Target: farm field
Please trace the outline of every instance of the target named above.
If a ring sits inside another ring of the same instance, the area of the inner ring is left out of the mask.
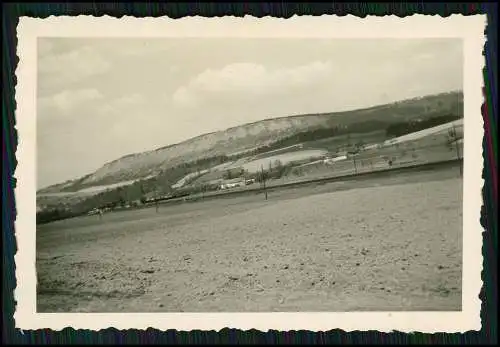
[[[461,310],[462,209],[462,181],[456,167],[433,171],[408,173],[272,191],[266,202],[261,194],[221,198],[161,207],[157,214],[154,208],[105,214],[101,220],[96,216],[82,217],[37,226],[37,271],[38,283],[37,312],[122,312],[293,311],[420,310]]]
[[[325,149],[334,154],[338,150],[342,148],[349,147],[356,143],[360,141],[364,142],[365,144],[378,143],[382,143],[387,139],[385,131],[375,131],[367,133],[354,133],[347,135],[340,135],[330,138],[312,141],[304,143],[304,149],[313,148]]]
[[[263,168],[268,168],[270,164],[274,165],[275,161],[278,160],[284,165],[288,164],[289,162],[305,160],[312,158],[320,157],[326,155],[328,151],[320,150],[305,150],[303,151],[296,151],[283,153],[272,156],[254,160],[251,161],[242,165],[243,169],[249,172],[257,172]]]

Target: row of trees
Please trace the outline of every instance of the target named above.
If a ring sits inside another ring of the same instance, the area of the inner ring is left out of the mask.
[[[223,177],[224,179],[229,180],[242,177],[245,176],[246,172],[243,168],[238,168],[234,169],[228,169],[224,172]]]
[[[258,172],[247,173],[246,178],[249,179],[255,179],[257,182],[262,183],[265,181],[272,179],[277,179],[281,178],[290,172],[293,167],[293,163],[282,164],[281,160],[276,160],[272,163],[271,160],[267,166],[263,166],[261,170],[257,171]]]
[[[63,208],[56,208],[51,209],[37,212],[36,217],[36,224],[43,224],[58,220],[61,220],[76,217],[82,213],[76,213],[71,210]]]
[[[362,134],[379,130],[383,130],[387,128],[388,124],[387,122],[375,121],[366,121],[364,122],[359,122],[348,125],[333,125],[329,127],[313,129],[297,133],[283,138],[266,145],[260,147],[251,152],[251,154],[255,155],[293,145],[300,143],[315,141],[333,137],[335,136],[348,135],[352,133]]]

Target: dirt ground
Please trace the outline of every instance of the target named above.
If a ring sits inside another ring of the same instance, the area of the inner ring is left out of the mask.
[[[270,192],[267,202],[261,194],[217,199],[161,207],[157,213],[155,208],[105,214],[101,220],[96,216],[77,218],[38,226],[37,233],[38,312],[115,312],[304,311],[461,310],[462,234],[462,183],[457,167],[433,172],[403,174],[359,181],[348,181]]]

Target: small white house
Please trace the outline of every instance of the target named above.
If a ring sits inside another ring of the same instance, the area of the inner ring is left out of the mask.
[[[224,181],[220,184],[220,188],[221,190],[234,188],[237,187],[243,186],[245,185],[245,181],[241,178],[237,178],[237,179],[228,180]]]

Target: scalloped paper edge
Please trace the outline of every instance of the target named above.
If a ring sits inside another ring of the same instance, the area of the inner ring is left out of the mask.
[[[483,266],[481,213],[483,180],[482,176],[483,166],[482,142],[484,133],[481,109],[483,102],[483,80],[482,73],[485,63],[483,52],[485,41],[486,15],[465,16],[454,14],[447,17],[414,14],[403,18],[395,15],[357,17],[352,15],[293,16],[285,19],[268,16],[259,18],[250,16],[239,17],[231,16],[207,18],[195,16],[172,19],[166,16],[138,18],[131,16],[115,17],[107,16],[49,16],[45,18],[21,17],[17,28],[19,62],[16,71],[16,119],[18,138],[15,198],[17,214],[15,225],[17,248],[15,259],[17,285],[14,294],[17,303],[14,317],[17,328],[24,330],[47,329],[59,331],[65,328],[99,330],[113,328],[120,330],[153,328],[161,330],[175,329],[179,331],[237,329],[267,331],[271,330],[288,331],[294,330],[325,331],[340,329],[344,331],[417,332],[432,333],[477,331],[481,329],[481,302],[479,295],[482,286],[481,273]],[[36,302],[35,236],[36,196],[36,121],[37,37],[208,37],[341,38],[416,38],[435,37],[462,38],[464,43],[464,159],[464,180],[462,312],[340,312],[214,313],[36,313]]]

